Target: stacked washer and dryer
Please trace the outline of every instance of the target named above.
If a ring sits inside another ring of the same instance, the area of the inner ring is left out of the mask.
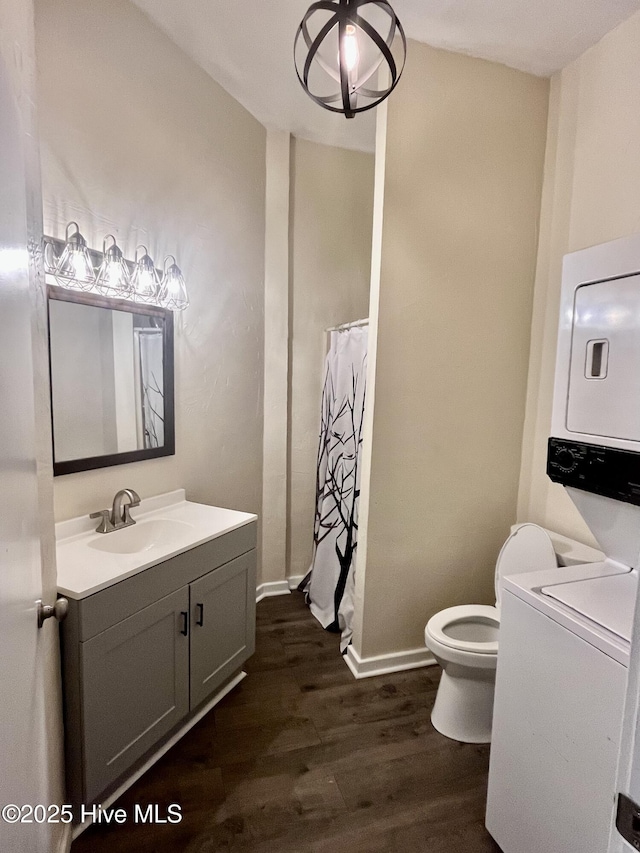
[[[563,485],[603,550],[605,558],[600,562],[505,577],[503,583],[486,825],[504,853],[606,853],[614,832],[616,777],[640,559],[640,235],[568,255],[564,265],[551,439],[548,448],[547,472],[552,480]]]

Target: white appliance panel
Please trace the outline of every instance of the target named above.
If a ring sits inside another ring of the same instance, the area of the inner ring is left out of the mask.
[[[506,590],[503,599],[495,701],[486,826],[504,853],[599,853],[607,850],[611,821],[627,668]]]
[[[596,439],[614,438],[632,441],[640,441],[640,274],[625,278],[582,285],[575,293],[569,388],[567,407],[567,429],[571,432],[592,436]]]
[[[640,507],[582,490],[568,487],[566,491],[608,558],[617,562],[626,567],[640,568]]]
[[[634,571],[624,574],[552,585],[541,588],[541,592],[569,607],[629,643],[631,639],[638,582],[638,574]]]
[[[620,342],[625,337],[617,335],[620,327],[616,322],[616,314],[600,303],[601,297],[606,301],[621,297],[621,309],[630,306],[624,301],[630,298],[633,305],[633,290],[637,287],[640,274],[640,233],[631,236],[569,254],[564,257],[551,436],[603,445],[625,450],[640,451],[640,436],[637,419],[626,415],[627,423],[624,429],[605,413],[600,423],[585,422],[584,400],[598,400],[605,395],[604,387],[610,380],[624,382],[618,371]],[[608,351],[601,350],[600,377],[586,378],[587,360],[593,353],[587,350],[587,344],[599,341],[608,343]],[[573,343],[574,323],[576,316],[576,293],[581,290],[580,299],[579,342]],[[598,319],[584,315],[583,308],[588,312],[588,303],[593,300],[595,308],[604,313]],[[627,377],[626,388],[634,387],[635,378]],[[635,438],[619,437],[624,433],[634,434]],[[610,333],[616,337],[615,347],[609,337]],[[614,400],[614,405],[620,407],[620,401]],[[570,384],[572,400],[569,408]],[[616,281],[624,282],[617,286]]]

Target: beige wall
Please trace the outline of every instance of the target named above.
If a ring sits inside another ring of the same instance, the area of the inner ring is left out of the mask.
[[[290,250],[289,245],[290,221],[290,174],[291,142],[290,133],[269,129],[267,136],[266,230],[265,247],[265,315],[264,420],[262,560],[262,583],[283,583],[286,576],[288,465],[289,325]]]
[[[293,576],[305,575],[309,570],[312,553],[315,482],[323,361],[326,350],[325,328],[368,317],[374,175],[374,159],[371,155],[294,139],[292,143],[291,178],[291,282],[290,493],[288,517],[288,575]]]
[[[640,66],[637,59],[640,40],[640,12],[617,28],[552,80],[548,141],[535,298],[527,407],[518,513],[520,520],[531,520],[588,543],[595,541],[561,486],[550,483],[545,475],[546,443],[550,430],[562,258],[563,254],[640,231]]]
[[[493,571],[498,550],[515,518],[525,400],[531,314],[547,114],[548,82],[492,63],[442,51],[412,41],[405,77],[389,102],[374,412],[370,447],[370,485],[366,566],[358,558],[359,592],[354,649],[364,657],[424,647],[424,623],[439,609],[457,604],[493,602]]]
[[[176,456],[55,479],[55,507],[58,520],[107,506],[118,488],[129,485],[145,496],[184,486],[191,499],[260,513],[262,492],[263,341],[265,200],[265,129],[184,54],[127,0],[36,0],[36,24],[45,232],[60,236],[68,219],[77,219],[90,244],[99,247],[105,233],[113,232],[130,258],[137,243],[144,242],[159,263],[168,252],[175,253],[187,279],[192,306],[176,322]]]

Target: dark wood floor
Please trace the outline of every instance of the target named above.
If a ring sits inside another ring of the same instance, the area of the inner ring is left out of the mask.
[[[219,851],[253,851],[257,853],[419,853],[500,853],[483,826],[489,748],[452,742],[433,731],[429,719],[440,673],[434,667],[355,681],[340,656],[337,636],[324,632],[305,607],[300,594],[288,596],[267,599],[258,604],[257,651],[246,667],[249,676],[117,802],[131,814],[135,804],[181,804],[185,820],[174,826],[127,825],[90,827],[74,844],[71,853],[215,853]]]

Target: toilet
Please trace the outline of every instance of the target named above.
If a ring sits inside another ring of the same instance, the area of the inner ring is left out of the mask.
[[[499,641],[501,586],[502,578],[511,575],[557,568],[557,559],[552,541],[547,531],[537,525],[526,523],[513,528],[498,556],[495,575],[496,605],[465,605],[448,608],[434,615],[425,626],[425,643],[443,670],[431,720],[435,729],[449,738],[466,743],[489,743],[491,738],[494,690]]]

